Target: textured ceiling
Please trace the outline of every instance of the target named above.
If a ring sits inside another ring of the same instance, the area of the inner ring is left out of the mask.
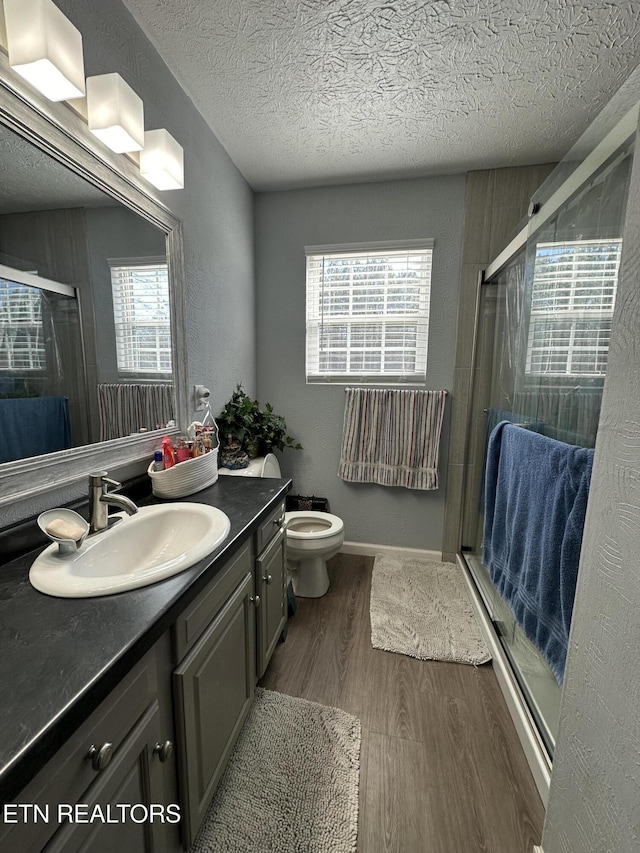
[[[559,160],[640,61],[640,2],[543,0],[246,0],[124,0],[250,184],[257,190],[403,177]]]

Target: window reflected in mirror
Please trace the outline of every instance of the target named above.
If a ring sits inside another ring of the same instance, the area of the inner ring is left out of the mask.
[[[34,288],[5,279],[0,279],[0,370],[21,372],[24,378],[45,370],[46,366],[42,304],[42,293]],[[9,390],[15,391],[10,381],[4,380],[1,393],[5,396]]]

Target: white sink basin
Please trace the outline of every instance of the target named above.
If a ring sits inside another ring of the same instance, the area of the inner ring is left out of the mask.
[[[87,538],[79,550],[71,554],[60,554],[56,543],[44,550],[33,563],[29,576],[31,584],[38,590],[49,595],[72,598],[108,595],[145,586],[170,577],[190,567],[210,553],[227,538],[230,528],[229,518],[221,510],[204,504],[175,502],[141,508],[132,516],[122,514],[122,520],[107,530]]]

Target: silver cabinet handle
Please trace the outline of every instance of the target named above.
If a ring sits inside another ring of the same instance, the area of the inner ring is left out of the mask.
[[[272,582],[273,578],[271,574],[266,574],[268,575],[263,576],[262,580],[269,586]]]
[[[105,742],[102,746],[98,748],[93,743],[90,747],[86,756],[91,762],[92,769],[97,772],[104,770],[110,762],[113,755],[113,744],[109,742]]]
[[[173,753],[173,744],[169,739],[163,743],[156,743],[153,752],[154,755],[158,755],[158,757],[161,763],[167,762],[171,757]]]
[[[260,602],[260,598],[259,594],[254,596],[250,596],[250,600],[254,603],[256,608],[259,606]]]

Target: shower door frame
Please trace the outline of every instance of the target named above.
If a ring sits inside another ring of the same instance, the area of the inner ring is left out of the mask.
[[[511,241],[479,275],[476,292],[471,361],[469,378],[464,457],[464,469],[469,469],[471,446],[473,384],[476,366],[482,291],[483,287],[491,284],[494,279],[526,245],[528,240],[584,184],[636,133],[640,112],[640,101],[635,101],[622,117],[542,204],[533,197],[529,210],[528,222]],[[547,804],[553,762],[552,758],[508,655],[501,642],[490,614],[490,604],[486,600],[482,591],[482,584],[475,574],[472,562],[462,549],[464,513],[467,500],[466,495],[466,478],[459,510],[459,548],[455,558],[462,571],[485,633],[493,659],[495,672],[543,804]]]

